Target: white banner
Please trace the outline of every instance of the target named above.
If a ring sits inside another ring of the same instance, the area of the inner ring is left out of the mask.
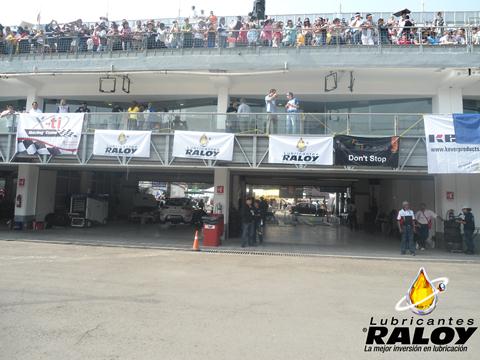
[[[150,157],[151,131],[133,131],[111,130],[96,130],[94,137],[93,155],[113,157]]]
[[[78,150],[83,126],[84,113],[44,113],[34,114],[22,113],[19,118],[16,137],[17,145],[17,152],[21,153],[25,152],[30,155],[38,154],[43,155],[76,155]]]
[[[189,131],[180,131],[176,130],[174,135],[173,150],[172,154],[174,157],[185,158],[189,158],[211,160],[218,160],[231,161],[233,158],[234,138],[234,134]]]
[[[290,136],[272,136],[269,137],[269,163],[296,164],[332,165],[333,165],[333,137],[312,137]]]
[[[449,173],[480,173],[480,145],[476,144],[457,144],[455,134],[453,115],[424,115],[424,122],[426,141],[428,168],[428,173],[434,174]]]

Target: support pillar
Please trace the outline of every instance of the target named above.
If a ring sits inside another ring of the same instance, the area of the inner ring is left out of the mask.
[[[216,124],[215,122],[211,125],[216,126],[217,131],[226,131],[226,122],[227,118],[225,114],[229,105],[229,93],[230,81],[228,77],[220,77],[218,78],[213,78],[212,80],[214,83],[217,90],[217,113],[220,115],[217,115]]]
[[[227,168],[214,168],[214,206],[218,208],[218,204],[220,204],[224,218],[224,222],[225,230],[224,237],[227,237],[228,231],[228,225],[230,202],[230,170]]]
[[[16,222],[29,223],[35,220],[36,205],[37,199],[38,183],[40,171],[39,167],[35,165],[24,164],[20,164],[18,170],[18,176],[16,194],[14,219]]]
[[[449,87],[444,88],[439,88],[436,95],[432,99],[432,112],[436,114],[444,114],[459,113],[463,113],[463,94],[461,88]]]
[[[55,208],[56,181],[57,177],[56,171],[50,170],[41,170],[37,165],[19,164],[17,185],[15,201],[15,208],[14,219],[16,222],[29,223],[33,221],[44,221],[47,214],[54,212]]]

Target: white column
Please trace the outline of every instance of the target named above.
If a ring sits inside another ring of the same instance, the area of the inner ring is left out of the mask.
[[[19,164],[15,204],[15,221],[26,223],[33,221],[44,221],[47,214],[54,212],[55,203],[56,185],[57,172],[50,170],[40,170],[37,165]]]
[[[228,232],[228,223],[230,200],[230,172],[228,168],[214,168],[214,204],[221,204],[222,212],[224,216],[225,232],[224,237]]]
[[[225,113],[229,105],[229,93],[230,81],[228,77],[219,77],[217,78],[211,78],[217,90],[217,113]],[[217,130],[221,131],[226,129],[226,115],[219,115],[216,120],[216,124]]]
[[[20,164],[18,170],[18,176],[15,203],[15,221],[22,222],[30,222],[35,220],[38,184],[40,170],[37,165],[24,164]]]
[[[439,88],[436,95],[432,99],[432,112],[436,114],[444,114],[459,113],[463,113],[463,94],[461,88],[451,87],[446,87],[442,88]]]

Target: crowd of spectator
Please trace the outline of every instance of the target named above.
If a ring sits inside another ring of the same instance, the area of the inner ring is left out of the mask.
[[[387,19],[374,19],[372,14],[355,13],[350,19],[340,18],[300,18],[283,21],[268,17],[264,20],[260,20],[239,16],[228,22],[225,17],[217,17],[212,10],[208,15],[202,10],[199,14],[193,6],[191,17],[165,21],[157,21],[151,20],[130,22],[125,19],[121,21],[110,21],[103,16],[94,25],[79,20],[64,24],[60,24],[54,20],[45,25],[9,27],[0,25],[0,54],[57,52],[96,51],[134,50],[172,48],[203,48],[247,46],[296,47],[310,46],[347,45],[464,45],[468,43],[480,46],[480,27],[453,27],[447,26],[440,11],[432,20],[418,26],[406,11],[398,17],[394,16]]]

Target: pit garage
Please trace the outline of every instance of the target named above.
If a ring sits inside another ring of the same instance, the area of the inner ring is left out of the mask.
[[[435,208],[434,180],[426,175],[354,173],[345,171],[337,174],[314,171],[296,171],[292,169],[273,174],[270,169],[222,169],[219,177],[217,169],[207,167],[165,169],[94,168],[90,169],[61,168],[53,170],[32,166],[24,166],[27,170],[12,168],[2,174],[10,213],[3,211],[1,237],[76,242],[94,244],[98,243],[131,246],[153,246],[179,248],[191,248],[196,229],[202,228],[202,216],[212,213],[222,213],[225,217],[225,232],[222,238],[222,248],[239,248],[241,241],[240,209],[246,197],[263,198],[268,206],[263,249],[289,251],[351,253],[398,253],[399,239],[395,219],[395,211],[399,209],[403,200],[409,200],[415,210],[423,202],[431,209]],[[16,205],[15,187],[26,193],[33,194],[31,183],[37,179],[36,204],[21,204],[26,207],[35,207],[35,217],[29,217],[33,226],[15,232],[18,221],[12,221]],[[356,213],[354,222],[347,216],[353,205]],[[35,167],[38,173],[30,173]],[[26,182],[20,187],[18,181]],[[228,200],[222,202],[222,195]]]
[[[1,173],[0,186],[7,196],[2,202],[1,225],[1,238],[35,238],[56,241],[75,241],[94,243],[108,243],[137,245],[144,244],[166,246],[191,245],[195,228],[200,228],[199,223],[203,215],[214,210],[213,197],[213,173],[199,170],[194,173],[177,169],[173,171],[135,171],[113,168],[78,170],[70,168],[64,168],[56,170],[34,166],[22,166]]]
[[[411,175],[346,173],[335,175],[322,173],[308,172],[283,171],[281,175],[241,173],[233,173],[232,177],[234,184],[238,181],[238,187],[233,186],[232,207],[238,207],[245,197],[264,198],[269,207],[265,235],[265,244],[280,248],[301,250],[310,252],[314,251],[348,253],[375,253],[380,251],[398,254],[400,236],[397,229],[396,216],[403,200],[408,200],[415,211],[423,202],[431,209],[435,209],[434,178],[423,175]],[[230,214],[230,233],[233,233],[232,214]],[[355,212],[354,220],[348,217],[351,212]]]

